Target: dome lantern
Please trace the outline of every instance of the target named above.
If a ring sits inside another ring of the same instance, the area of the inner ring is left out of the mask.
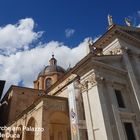
[[[53,54],[51,59],[49,60],[50,64],[50,66],[55,65],[57,65],[57,61],[54,57],[54,54]]]

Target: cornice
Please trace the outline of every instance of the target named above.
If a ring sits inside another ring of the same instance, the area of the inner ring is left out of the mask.
[[[48,92],[48,95],[52,95],[56,94],[64,88],[76,78],[78,76],[75,74],[71,74],[71,76],[70,76],[64,80],[64,81],[60,83],[54,88]]]
[[[124,26],[116,25],[119,29],[127,31],[131,31],[135,32],[140,33],[140,28],[136,27],[129,26],[128,28],[128,26]]]
[[[135,29],[131,28],[130,29],[128,28],[123,27],[116,25],[113,26],[113,27],[109,29],[106,33],[102,35],[103,36],[99,38],[93,45],[93,47],[99,48],[103,48],[104,47],[108,44],[109,44],[111,40],[112,40],[116,37],[120,37],[124,39],[126,39],[130,42],[131,40],[131,43],[136,44],[134,45],[140,46],[140,40],[131,35],[124,31],[124,30],[129,31],[139,32],[140,34],[140,29],[136,28]]]
[[[91,61],[95,64],[93,65],[99,67],[97,68],[101,67],[111,71],[114,72],[121,73],[119,74],[126,75],[127,73],[127,71],[122,69],[111,66],[101,62],[94,60]]]
[[[117,30],[116,32],[117,36],[122,38],[126,40],[126,38],[128,42],[132,43],[137,46],[140,46],[140,40],[129,34],[121,30]]]

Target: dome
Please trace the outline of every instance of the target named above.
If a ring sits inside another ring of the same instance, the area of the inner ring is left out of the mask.
[[[40,72],[38,76],[47,75],[51,74],[52,73],[58,72],[59,73],[65,73],[65,71],[62,67],[55,65],[57,66],[53,66],[49,65],[48,66],[44,66],[46,67]]]
[[[54,57],[54,55],[51,56],[53,57],[49,60],[50,64],[51,65],[45,66],[45,67],[39,74],[38,76],[47,75],[49,75],[53,73],[65,73],[65,70],[61,67],[57,65],[57,61]]]

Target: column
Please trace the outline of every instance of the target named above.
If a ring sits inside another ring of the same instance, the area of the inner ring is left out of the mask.
[[[135,97],[139,110],[140,110],[140,93],[139,95],[140,88],[139,87],[134,73],[130,60],[129,61],[128,51],[129,50],[125,49],[123,51],[123,56],[126,68],[128,72],[128,76],[130,80],[131,85],[134,93]]]
[[[108,92],[106,88],[105,89],[104,84],[102,80],[99,80],[98,83],[98,92],[101,106],[102,110],[103,117],[104,123],[105,127],[104,125],[105,131],[107,133],[104,137],[105,140],[105,136],[106,136],[108,140],[113,140],[113,137],[111,127],[109,113],[111,112],[108,112],[108,110],[105,98],[104,96],[106,96],[105,93],[107,92]],[[106,89],[106,92],[105,91]]]
[[[94,135],[93,125],[91,113],[91,107],[89,101],[88,90],[86,90],[81,94],[83,95],[83,99],[85,111],[86,124],[87,126],[88,140],[95,140]]]

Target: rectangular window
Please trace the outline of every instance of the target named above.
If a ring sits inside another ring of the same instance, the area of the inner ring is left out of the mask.
[[[127,140],[136,140],[136,139],[133,128],[132,123],[126,122],[125,121],[124,126],[127,138]]]
[[[118,104],[119,107],[121,108],[125,108],[125,105],[123,99],[122,94],[120,90],[116,90],[115,88],[115,93]]]

